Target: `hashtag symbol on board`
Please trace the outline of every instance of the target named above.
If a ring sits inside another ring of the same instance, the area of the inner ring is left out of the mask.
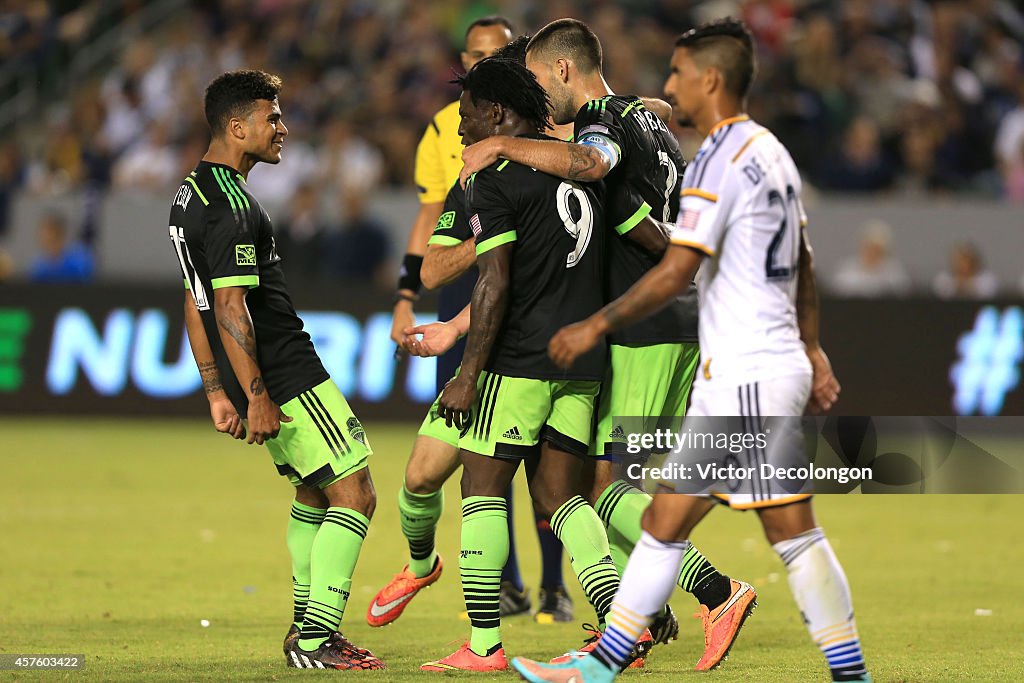
[[[1024,353],[1024,311],[1019,307],[1010,307],[1001,313],[994,306],[986,306],[978,313],[973,329],[960,336],[957,346],[959,358],[950,371],[950,379],[954,387],[953,406],[958,415],[980,414],[990,416],[1000,414],[1007,394],[1019,385],[1020,377],[1020,363]]]

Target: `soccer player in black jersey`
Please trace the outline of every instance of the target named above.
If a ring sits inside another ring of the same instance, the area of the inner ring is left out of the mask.
[[[566,372],[554,366],[546,356],[546,345],[560,320],[572,318],[571,312],[600,307],[603,240],[602,185],[582,186],[506,161],[481,170],[468,184],[466,210],[475,239],[479,277],[473,294],[467,344],[460,373],[447,385],[439,400],[439,414],[460,429],[463,522],[460,569],[472,630],[470,640],[455,653],[421,667],[433,671],[460,670],[490,671],[508,668],[501,641],[498,596],[500,574],[508,549],[503,493],[522,461],[527,460],[531,494],[572,557],[572,564],[589,598],[602,617],[618,583],[601,520],[581,496],[576,495],[580,460],[588,451],[595,398],[604,372],[605,352],[599,349]],[[547,126],[547,99],[526,67],[511,60],[483,60],[460,81],[464,89],[460,104],[463,140],[470,143],[496,133],[539,138]]]
[[[578,181],[605,180],[608,186],[607,217],[617,236],[610,241],[606,291],[609,301],[622,295],[659,261],[668,243],[666,235],[650,220],[675,220],[684,165],[675,137],[639,97],[613,95],[602,74],[602,49],[597,36],[581,21],[563,18],[547,25],[535,34],[527,47],[526,63],[550,96],[552,119],[557,123],[574,122],[574,143],[518,139],[497,135],[464,150],[463,178],[500,158],[510,159],[557,176]],[[599,403],[597,428],[592,453],[597,456],[589,498],[608,527],[614,557],[620,571],[641,534],[640,519],[651,498],[614,477],[610,457],[624,452],[626,437],[620,418],[631,416],[648,418],[644,431],[655,428],[660,418],[682,417],[698,363],[696,291],[691,285],[690,291],[650,318],[610,337],[610,370]],[[738,610],[741,615],[755,596],[751,586],[720,574],[693,546],[685,557],[678,584],[696,597],[711,617],[705,621],[706,642],[715,646],[702,660],[717,664],[737,633],[731,627],[726,634],[718,624],[735,622],[718,618],[722,610]],[[679,627],[668,606],[650,628],[656,642],[666,642],[675,637]],[[730,599],[741,592],[741,600]]]
[[[180,186],[170,211],[169,234],[185,280],[185,326],[207,395],[215,428],[240,440],[249,432],[248,443],[265,444],[277,468],[295,487],[287,538],[293,569],[294,618],[284,646],[287,665],[300,668],[383,669],[385,664],[366,650],[353,645],[338,632],[351,587],[351,578],[376,501],[367,463],[372,452],[363,429],[322,364],[288,294],[269,216],[246,187],[245,177],[257,162],[279,164],[287,134],[277,97],[282,85],[278,76],[252,70],[228,72],[215,79],[205,91],[205,114],[213,137],[207,153]]]

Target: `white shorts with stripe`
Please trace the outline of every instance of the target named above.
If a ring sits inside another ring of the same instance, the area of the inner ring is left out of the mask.
[[[729,418],[729,423],[741,425],[742,431],[753,434],[775,427],[789,427],[793,439],[775,435],[763,449],[755,445],[728,456],[728,462],[738,468],[751,469],[759,473],[762,464],[783,467],[805,464],[800,433],[795,431],[809,399],[812,379],[810,374],[801,373],[738,385],[698,379],[694,386],[691,405],[682,426],[681,434],[693,429],[695,424],[713,424],[708,418]],[[741,510],[781,506],[810,498],[811,494],[806,492],[809,481],[790,480],[778,483],[755,476],[735,479],[712,488],[707,494],[732,508]],[[688,460],[694,456],[685,450],[671,455],[665,464],[675,462],[692,466]],[[781,417],[795,418],[787,420],[767,419]]]

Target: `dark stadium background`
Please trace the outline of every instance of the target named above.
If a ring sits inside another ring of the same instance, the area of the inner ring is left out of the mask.
[[[523,33],[561,15],[584,15],[604,41],[608,79],[615,91],[659,94],[673,38],[696,22],[730,13],[744,17],[758,38],[760,71],[750,110],[790,147],[807,181],[807,204],[823,293],[823,338],[846,390],[837,410],[847,414],[1021,413],[1024,396],[1017,380],[1021,358],[1019,218],[1024,162],[1024,17],[1012,3],[999,0],[915,2],[764,0],[709,2],[678,0],[615,2],[308,2],[289,0],[58,2],[23,0],[0,8],[0,125],[9,133],[0,144],[0,407],[4,413],[204,414],[196,376],[181,342],[178,278],[163,226],[167,203],[180,177],[200,156],[208,139],[200,107],[202,86],[220,69],[247,66],[277,71],[287,82],[281,105],[291,132],[282,166],[254,170],[254,191],[269,207],[286,250],[286,270],[300,310],[326,313],[322,351],[360,414],[416,420],[428,395],[428,366],[392,362],[384,328],[396,266],[416,207],[411,179],[415,142],[435,111],[457,96],[447,81],[457,66],[464,26],[485,12],[506,13]],[[80,243],[95,259],[95,273],[83,283],[41,285],[32,281],[41,223],[53,211],[65,217],[70,242]],[[874,235],[903,272],[901,283],[852,296],[840,280]],[[966,242],[980,253],[978,292],[949,293],[941,282],[955,246]],[[346,233],[356,215],[366,218],[370,231],[391,245],[387,257],[368,272],[353,271],[351,249],[367,243]],[[312,197],[317,223],[315,241],[304,242],[293,221],[302,194]],[[695,149],[693,132],[678,130],[684,149]]]

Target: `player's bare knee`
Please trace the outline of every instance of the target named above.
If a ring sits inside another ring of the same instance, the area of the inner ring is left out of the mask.
[[[761,508],[758,512],[767,540],[772,545],[795,537],[816,527],[810,500],[778,507]]]
[[[327,498],[320,489],[303,484],[299,484],[295,489],[295,498],[296,502],[309,507],[325,509],[329,506],[329,502]]]
[[[331,507],[342,507],[354,510],[364,515],[368,519],[372,518],[376,505],[376,494],[368,468],[364,468],[332,483],[323,489],[323,493],[327,498]]]
[[[416,440],[405,471],[405,487],[411,493],[421,495],[429,495],[440,490],[459,464],[459,453],[457,448],[432,438],[420,436]]]

